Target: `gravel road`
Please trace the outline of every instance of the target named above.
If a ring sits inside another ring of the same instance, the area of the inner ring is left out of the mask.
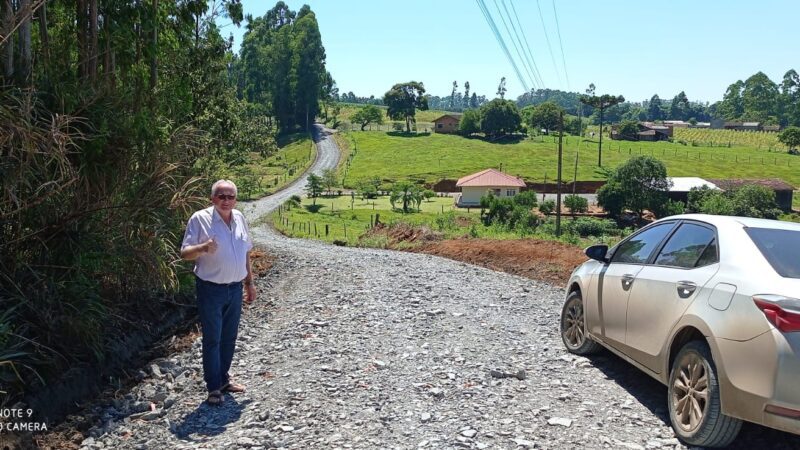
[[[244,312],[233,372],[236,379],[249,387],[246,393],[227,396],[222,407],[206,406],[198,338],[190,350],[152,363],[135,387],[110,404],[96,405],[103,419],[94,426],[81,448],[157,449],[312,448],[532,448],[555,449],[578,448],[683,448],[668,425],[665,388],[611,354],[603,353],[589,360],[565,353],[556,329],[564,292],[546,284],[424,254],[335,247],[317,242],[284,238],[265,226],[253,229],[257,242],[277,258],[271,273],[259,281],[259,301]],[[800,440],[790,435],[747,424],[734,448],[800,448]],[[252,221],[304,186],[302,180],[280,194],[242,208]],[[336,149],[323,130],[318,130],[320,154],[313,170],[336,165]]]

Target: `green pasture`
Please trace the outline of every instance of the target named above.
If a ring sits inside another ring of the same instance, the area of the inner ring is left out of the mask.
[[[432,129],[433,120],[451,112],[440,110],[429,110],[421,111],[417,110],[415,116],[418,130]],[[351,129],[360,130],[360,126],[356,124],[351,124],[351,116],[357,111],[367,105],[346,103],[340,103],[340,112],[338,117],[339,121],[345,123],[344,129]],[[380,126],[374,125],[370,125],[373,130],[391,131],[392,127],[392,120],[385,116],[386,106],[378,106],[384,113],[384,124]],[[405,120],[397,121],[405,127]]]
[[[359,181],[377,177],[383,180],[385,186],[402,179],[433,184],[442,179],[453,179],[488,168],[494,167],[532,182],[553,181],[557,170],[557,143],[553,136],[543,136],[493,143],[482,139],[440,134],[411,134],[387,132],[345,132],[342,139],[348,139],[355,152],[343,181],[344,187],[355,187]],[[795,186],[800,186],[800,157],[777,151],[747,147],[712,147],[683,145],[678,143],[615,141],[603,139],[603,167],[613,168],[635,155],[651,155],[665,163],[669,176],[697,176],[705,178],[779,178]],[[597,141],[568,136],[564,138],[562,178],[568,181],[574,177],[576,154],[578,159],[577,180],[598,180],[603,178],[597,171]]]
[[[673,137],[674,141],[683,141],[690,145],[721,146],[741,146],[759,149],[787,150],[787,147],[778,140],[778,133],[773,132],[755,131],[741,131],[717,129],[681,128],[674,128]]]

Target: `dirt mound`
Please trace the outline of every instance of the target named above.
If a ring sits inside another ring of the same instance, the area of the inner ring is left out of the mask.
[[[368,238],[382,235],[387,237],[388,243],[388,248],[395,248],[398,244],[403,243],[424,244],[441,240],[443,237],[442,233],[436,232],[425,226],[414,226],[404,223],[389,225],[379,223],[361,236],[361,238]]]
[[[431,254],[482,266],[491,269],[548,282],[560,286],[565,286],[573,269],[587,259],[581,248],[559,242],[529,239],[507,240],[467,239],[457,239],[423,244],[409,251]]]

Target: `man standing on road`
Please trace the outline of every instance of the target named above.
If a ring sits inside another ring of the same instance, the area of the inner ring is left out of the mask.
[[[189,220],[181,247],[181,258],[195,261],[194,269],[199,316],[202,328],[202,358],[205,382],[209,393],[206,401],[212,405],[222,404],[224,392],[244,392],[245,386],[231,381],[228,372],[231,366],[242,308],[243,287],[246,291],[245,302],[250,304],[256,297],[249,252],[253,245],[243,213],[235,209],[237,189],[234,183],[228,180],[219,180],[211,187],[211,207],[195,212]]]

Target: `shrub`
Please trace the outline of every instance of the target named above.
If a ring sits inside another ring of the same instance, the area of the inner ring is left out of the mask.
[[[438,215],[435,220],[435,224],[439,231],[444,231],[454,229],[456,226],[456,222],[455,213],[452,211],[448,211],[448,212]]]
[[[514,201],[517,205],[524,206],[531,208],[536,207],[537,203],[536,193],[531,190],[521,192],[513,197]]]
[[[576,213],[585,213],[588,209],[588,200],[582,196],[575,194],[567,195],[564,200],[565,205],[570,211],[573,215]]]
[[[424,190],[422,194],[425,199],[428,200],[429,200],[437,195],[436,194],[433,190],[427,189],[428,190]]]
[[[555,201],[551,200],[544,200],[539,206],[539,211],[543,214],[548,215],[553,213],[555,209]]]
[[[582,217],[572,221],[566,222],[564,227],[567,231],[583,237],[592,236],[600,237],[606,235],[614,235],[619,234],[620,231],[613,220],[592,218],[588,217]]]

